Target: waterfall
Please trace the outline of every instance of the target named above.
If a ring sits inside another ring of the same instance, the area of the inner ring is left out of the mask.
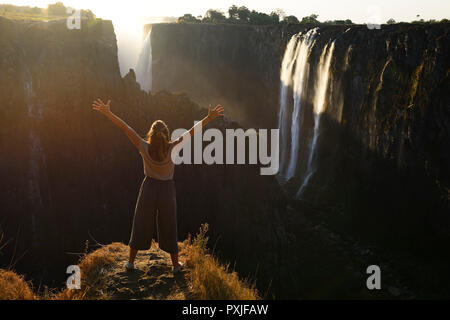
[[[28,110],[28,117],[30,121],[29,130],[29,148],[28,183],[28,195],[30,206],[31,222],[32,240],[33,238],[32,246],[35,247],[39,245],[38,242],[36,230],[37,218],[36,216],[42,208],[41,180],[41,167],[45,165],[45,156],[40,138],[36,132],[35,127],[40,121],[42,118],[42,104],[36,102],[36,96],[33,87],[32,77],[27,67],[25,73],[24,90],[26,95],[26,99]]]
[[[300,136],[300,118],[302,103],[302,94],[307,81],[308,67],[308,60],[311,49],[313,45],[315,36],[317,32],[317,28],[309,30],[305,35],[299,34],[293,36],[287,46],[283,59],[280,76],[281,81],[279,121],[278,126],[281,133],[280,136],[281,141],[280,146],[281,157],[280,164],[280,173],[283,179],[288,180],[294,176],[298,158],[298,152]],[[286,126],[288,121],[287,112],[288,114],[288,93],[291,86],[293,93],[293,109],[291,123],[290,152],[287,151],[288,130]],[[289,154],[289,160],[286,170],[286,162]]]
[[[304,180],[296,196],[300,196],[308,183],[314,172],[313,163],[313,159],[314,157],[318,139],[320,132],[320,122],[322,113],[325,111],[326,107],[325,99],[326,97],[328,86],[330,64],[334,49],[334,41],[329,45],[325,46],[322,52],[317,69],[314,103],[314,125],[313,138],[311,143],[306,172]]]
[[[151,29],[150,29],[144,40],[143,44],[138,60],[136,67],[136,81],[140,84],[141,88],[147,92],[151,91],[152,87],[152,59],[151,36]]]
[[[282,172],[285,167],[286,160],[287,156],[287,143],[288,135],[287,128],[285,124],[288,120],[288,112],[287,108],[288,100],[288,89],[292,84],[292,70],[294,65],[295,59],[295,50],[297,45],[298,35],[293,35],[286,48],[282,63],[280,74],[280,108],[278,116],[278,127],[280,134],[280,174],[284,174]]]

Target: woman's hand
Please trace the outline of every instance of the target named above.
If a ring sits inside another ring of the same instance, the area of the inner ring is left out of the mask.
[[[111,112],[110,109],[110,100],[105,104],[99,97],[96,101],[95,99],[92,105],[93,109],[100,112],[105,115],[109,114]]]
[[[209,106],[208,111],[208,117],[210,120],[214,120],[216,118],[220,116],[223,116],[224,108],[223,109],[222,105],[217,105],[213,110],[210,104]]]
[[[124,121],[119,117],[110,111],[110,105],[111,101],[109,99],[106,104],[99,98],[93,102],[92,106],[94,110],[98,111],[104,115],[110,120],[126,134],[135,147],[139,150],[141,143],[141,139],[134,129],[132,128]]]
[[[208,110],[208,115],[199,122],[192,127],[188,132],[190,136],[190,137],[194,136],[197,127],[204,127],[211,121],[220,116],[224,116],[224,109],[221,105],[217,105],[213,110],[210,104]],[[176,140],[177,142],[175,143],[180,143],[181,141],[188,141],[184,139],[184,133],[183,135],[183,139],[181,140],[180,141],[181,137]]]

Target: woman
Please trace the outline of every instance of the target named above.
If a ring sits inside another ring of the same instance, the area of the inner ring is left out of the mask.
[[[143,160],[145,177],[141,185],[134,215],[133,224],[129,245],[130,249],[129,261],[126,265],[127,270],[134,270],[134,261],[138,250],[146,250],[150,248],[155,229],[155,220],[157,225],[159,247],[170,254],[174,272],[180,272],[182,265],[178,261],[177,228],[175,187],[173,182],[174,164],[171,157],[172,148],[181,142],[185,143],[199,129],[214,119],[223,115],[224,108],[219,105],[213,109],[209,106],[208,115],[175,141],[170,141],[168,127],[163,121],[157,120],[152,125],[144,141],[136,132],[121,119],[112,113],[110,109],[110,100],[105,104],[100,98],[92,103],[93,109],[99,111],[108,118],[125,133],[141,155]]]

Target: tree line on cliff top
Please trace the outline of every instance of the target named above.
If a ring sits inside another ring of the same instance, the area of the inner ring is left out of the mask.
[[[237,7],[235,4],[228,8],[228,16],[219,10],[209,9],[204,16],[198,16],[196,17],[191,14],[186,14],[178,18],[177,23],[193,23],[232,24],[245,24],[260,25],[284,23],[288,24],[309,23],[316,24],[320,23],[317,19],[318,15],[312,13],[310,16],[304,17],[300,20],[295,15],[287,15],[280,9],[275,10],[268,14],[249,9],[244,6]],[[340,24],[352,24],[352,20],[339,20],[333,21],[333,23]]]
[[[295,15],[286,15],[281,9],[277,9],[268,14],[249,9],[244,6],[240,6],[232,5],[228,10],[228,16],[219,10],[209,9],[204,16],[198,16],[196,17],[191,14],[185,14],[177,19],[177,23],[199,23],[222,24],[244,24],[259,25],[282,24],[316,24],[349,25],[354,24],[350,19],[340,20],[328,20],[323,22],[317,21],[318,16],[317,14],[313,14],[303,17],[300,21]],[[423,19],[412,21],[412,23],[435,23],[439,22],[444,23],[450,22],[446,19],[440,21],[434,20],[425,21]],[[392,18],[385,23],[390,24],[398,23]]]

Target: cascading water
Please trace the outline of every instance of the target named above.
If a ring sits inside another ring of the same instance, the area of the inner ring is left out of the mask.
[[[138,60],[136,67],[136,80],[140,85],[142,89],[148,92],[152,89],[152,58],[151,35],[151,29],[150,29],[144,40],[143,44]]]
[[[334,49],[334,41],[329,45],[325,46],[322,52],[317,70],[314,103],[314,107],[313,111],[314,115],[314,125],[313,138],[311,144],[304,181],[298,191],[296,196],[300,196],[308,183],[315,170],[313,167],[313,159],[314,157],[318,139],[320,132],[320,122],[322,113],[325,111],[326,107],[325,99],[326,97],[328,86],[330,64]]]
[[[287,142],[288,136],[287,127],[285,124],[288,120],[288,112],[287,108],[288,100],[288,89],[292,84],[292,72],[295,60],[295,54],[298,41],[298,35],[293,35],[286,48],[284,56],[282,61],[282,65],[280,75],[281,82],[280,83],[280,108],[278,116],[278,126],[280,134],[280,175],[283,175],[284,170],[287,156]]]
[[[32,78],[27,68],[24,84],[24,87],[26,95],[26,99],[28,107],[28,118],[30,119],[29,134],[29,161],[28,184],[28,192],[30,204],[31,223],[33,246],[38,246],[36,230],[37,219],[36,215],[42,207],[42,198],[40,184],[41,178],[41,166],[45,164],[45,154],[44,154],[40,138],[33,126],[42,119],[42,105],[36,102]]]
[[[281,133],[281,147],[280,174],[284,180],[288,180],[294,176],[298,159],[298,155],[300,128],[300,118],[302,103],[302,94],[307,82],[308,66],[308,60],[311,49],[313,45],[315,36],[317,32],[317,28],[309,30],[306,34],[294,35],[289,42],[283,59],[281,71],[280,109],[279,114],[279,129]],[[288,92],[290,87],[292,87],[293,93],[293,109],[291,123],[291,140],[289,156],[289,161],[286,169],[286,163],[288,154],[287,150],[288,131],[287,133]]]

